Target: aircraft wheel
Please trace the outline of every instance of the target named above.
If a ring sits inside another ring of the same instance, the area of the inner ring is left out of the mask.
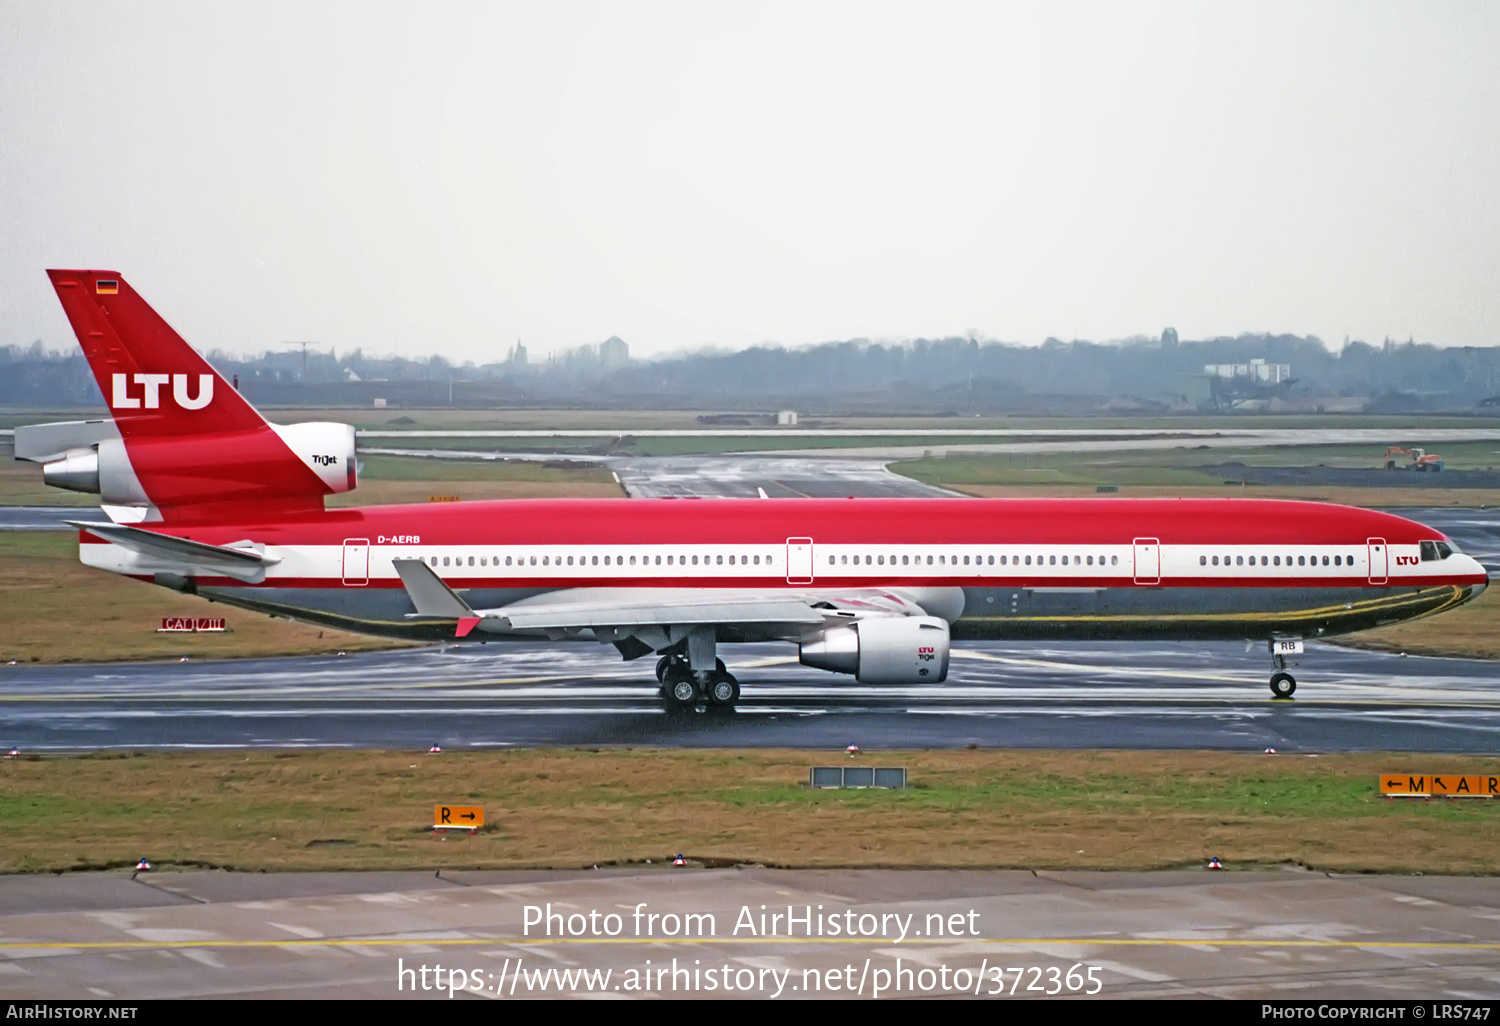
[[[660,657],[656,665],[655,671],[659,682],[665,683],[667,669],[672,661],[673,657],[669,655]]]
[[[1296,681],[1290,674],[1283,672],[1276,672],[1270,679],[1270,688],[1274,698],[1281,699],[1287,699],[1292,697],[1296,688]]]
[[[683,708],[696,706],[699,700],[698,684],[690,677],[680,677],[668,684],[668,698],[674,704]]]
[[[684,708],[696,706],[701,698],[699,687],[695,678],[685,665],[674,662],[668,666],[665,672],[664,688],[667,698],[673,705]]]
[[[715,705],[724,706],[732,705],[740,698],[740,690],[737,680],[731,675],[727,673],[719,673],[714,676],[709,683],[707,688],[709,700]]]

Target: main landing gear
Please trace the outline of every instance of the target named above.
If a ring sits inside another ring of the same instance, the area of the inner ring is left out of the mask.
[[[656,669],[663,697],[673,706],[680,709],[692,708],[703,703],[719,707],[732,707],[740,696],[739,683],[733,675],[729,674],[722,660],[715,659],[715,669],[708,671],[693,671],[686,656],[678,653],[661,657],[657,664]]]

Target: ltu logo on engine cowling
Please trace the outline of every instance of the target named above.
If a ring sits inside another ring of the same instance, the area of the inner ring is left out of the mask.
[[[196,397],[189,396],[189,374],[140,373],[133,375],[133,384],[142,386],[143,392],[139,397],[128,394],[132,376],[124,373],[115,373],[112,377],[111,408],[116,410],[135,409],[156,409],[160,407],[160,390],[170,382],[172,386],[172,396],[177,406],[186,410],[201,410],[212,402],[214,387],[214,374],[199,374],[198,393]]]
[[[309,456],[309,459],[319,466],[329,466],[338,464],[338,457],[331,455],[322,455],[314,454]]]
[[[928,646],[919,646],[917,652],[919,660],[926,661],[933,661],[935,658],[935,648]]]

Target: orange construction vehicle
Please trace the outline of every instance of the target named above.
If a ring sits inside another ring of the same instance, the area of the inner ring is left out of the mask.
[[[1385,454],[1385,469],[1394,470],[1399,468],[1414,471],[1441,471],[1444,466],[1442,458],[1436,453],[1427,453],[1425,449],[1417,447],[1388,447]]]

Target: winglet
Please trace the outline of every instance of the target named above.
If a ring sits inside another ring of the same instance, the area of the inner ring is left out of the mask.
[[[394,559],[392,563],[416,609],[416,616],[424,618],[454,619],[458,621],[456,636],[463,637],[469,634],[482,620],[461,596],[454,592],[422,559]]]

